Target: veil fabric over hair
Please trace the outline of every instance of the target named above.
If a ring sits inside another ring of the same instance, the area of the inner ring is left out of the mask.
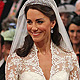
[[[48,6],[52,8],[55,13],[57,22],[59,27],[59,32],[62,36],[62,40],[60,42],[60,46],[65,49],[70,49],[68,50],[73,51],[70,41],[65,28],[59,14],[56,4],[54,0],[27,0],[21,9],[18,17],[16,29],[15,35],[13,41],[10,52],[11,55],[15,50],[16,49],[22,47],[24,43],[25,37],[26,36],[28,35],[27,28],[27,19],[26,21],[24,10],[27,5],[39,4]]]

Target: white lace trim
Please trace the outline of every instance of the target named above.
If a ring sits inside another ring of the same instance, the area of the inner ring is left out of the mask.
[[[7,80],[17,80],[18,76],[19,74],[19,76],[24,72],[33,72],[38,74],[42,76],[44,80],[46,80],[41,68],[39,66],[39,60],[37,55],[37,51],[38,51],[36,47],[37,46],[33,46],[32,50],[31,48],[31,53],[25,57],[20,58],[20,57],[15,54],[17,53],[15,53],[12,55],[8,57],[8,62],[6,66],[6,70],[8,70],[7,75],[8,73]],[[76,54],[70,53],[66,53],[60,49],[55,45],[52,43],[51,44],[52,61],[52,65],[50,73],[50,80],[54,80],[52,78],[55,74],[59,72],[63,72],[63,71],[67,73],[67,76],[65,76],[69,78],[69,76],[68,76],[69,74],[71,79],[69,80],[78,80],[77,71],[78,73],[78,64],[77,59],[75,55]],[[75,65],[75,71],[70,74],[70,73],[74,68]],[[35,78],[34,80],[36,80]],[[68,80],[67,78],[66,80]],[[73,78],[75,79],[72,79]]]

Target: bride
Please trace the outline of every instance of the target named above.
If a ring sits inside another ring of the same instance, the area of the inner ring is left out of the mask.
[[[57,7],[54,1],[55,0],[27,0],[25,4],[23,6],[20,12],[18,19],[18,21],[15,35],[11,49],[10,54],[7,59],[6,66],[6,80],[79,80],[79,67],[78,63],[77,58],[72,48],[67,34],[60,17],[58,12]]]

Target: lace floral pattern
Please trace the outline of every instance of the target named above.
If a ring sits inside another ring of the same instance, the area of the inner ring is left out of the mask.
[[[9,56],[7,60],[6,67],[6,80],[26,80],[26,78],[29,78],[28,80],[46,80],[46,79],[43,73],[41,68],[39,66],[39,60],[37,54],[37,50],[35,46],[34,45],[32,49],[31,50],[31,51],[28,56],[24,57],[20,57],[15,53],[14,53],[10,55]],[[78,77],[79,72],[77,71],[79,71],[77,58],[75,54],[73,53],[67,52],[67,53],[58,48],[57,46],[52,43],[51,49],[52,57],[52,65],[50,73],[50,79],[48,80],[79,80],[79,75]],[[31,78],[32,75],[32,79]],[[24,76],[25,78],[23,78]]]

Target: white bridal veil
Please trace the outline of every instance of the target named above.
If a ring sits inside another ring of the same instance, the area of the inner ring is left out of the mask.
[[[69,48],[70,51],[73,51],[70,41],[65,28],[60,17],[56,4],[54,0],[27,0],[21,9],[18,17],[17,25],[15,34],[13,42],[11,47],[10,54],[14,52],[14,50],[22,46],[23,45],[25,36],[28,35],[27,28],[27,22],[25,17],[24,10],[27,4],[28,5],[39,4],[48,6],[52,8],[54,10],[58,24],[59,28],[59,32],[62,36],[63,40],[61,40],[60,45],[62,48]]]

